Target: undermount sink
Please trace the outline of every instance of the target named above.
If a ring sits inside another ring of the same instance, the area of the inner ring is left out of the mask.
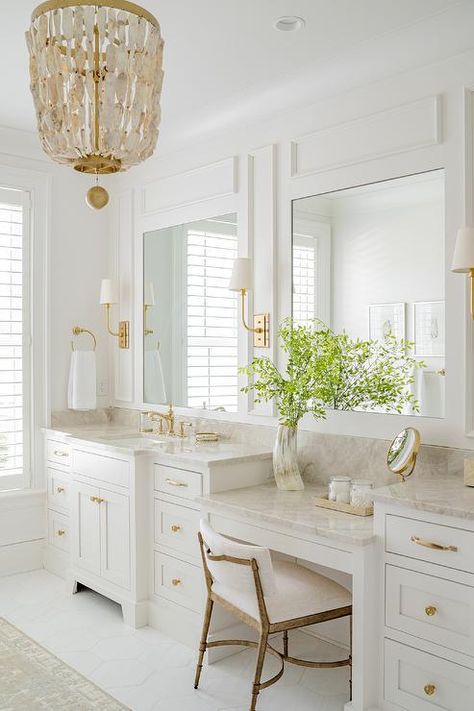
[[[158,438],[148,435],[142,434],[132,435],[134,434],[112,435],[111,434],[100,437],[102,441],[119,446],[125,447],[145,449],[158,449],[170,453],[186,451],[192,451],[192,445],[188,442],[181,439],[163,438]]]

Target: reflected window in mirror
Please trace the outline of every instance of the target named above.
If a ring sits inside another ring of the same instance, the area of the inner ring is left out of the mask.
[[[432,417],[444,417],[445,399],[444,226],[444,170],[429,172],[336,191],[293,201],[292,293],[293,304],[292,313],[295,323],[307,325],[319,318],[337,333],[346,332],[354,339],[384,341],[389,334],[413,344],[408,352],[425,365],[413,372],[414,382],[408,385],[419,404],[419,413],[408,404],[403,414],[416,414]]]
[[[234,260],[237,256],[237,215],[230,214],[145,233],[144,241],[144,401],[150,404],[171,403],[181,406],[214,410],[236,411],[238,396],[237,365],[238,355],[237,328],[237,295],[227,289]]]

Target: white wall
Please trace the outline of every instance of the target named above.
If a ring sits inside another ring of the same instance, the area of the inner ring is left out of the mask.
[[[471,324],[468,318],[465,279],[448,271],[457,227],[471,218],[465,185],[465,90],[474,84],[474,50],[432,66],[387,79],[305,107],[280,113],[253,125],[239,124],[205,143],[197,142],[186,150],[162,156],[159,144],[154,158],[117,179],[123,203],[129,203],[125,221],[133,220],[133,250],[138,246],[141,232],[237,209],[241,254],[254,252],[255,285],[253,299],[259,310],[271,311],[272,349],[264,354],[276,357],[274,325],[291,311],[291,200],[353,186],[444,167],[446,171],[445,256],[444,286],[448,308],[446,340],[447,344],[446,419],[442,421],[374,414],[330,413],[327,420],[318,424],[306,418],[302,426],[324,432],[390,438],[401,426],[410,424],[421,429],[423,441],[472,448],[474,440],[464,435],[472,427],[467,414],[471,396],[466,397],[467,366],[466,353],[466,327],[471,333]],[[123,406],[141,407],[140,353],[133,353],[136,366],[129,376],[126,397],[116,399]],[[243,397],[238,419],[253,422],[257,412],[269,416],[272,410],[256,407]],[[241,364],[251,357],[250,339],[241,331]],[[137,262],[134,273],[136,290],[141,273]],[[270,417],[262,421],[272,424],[275,420]],[[120,376],[124,381],[126,362]],[[135,306],[137,322],[141,315]],[[233,182],[229,171],[234,167]]]

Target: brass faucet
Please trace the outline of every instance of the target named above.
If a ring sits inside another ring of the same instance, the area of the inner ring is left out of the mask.
[[[167,413],[155,412],[153,411],[148,413],[148,416],[152,421],[159,422],[159,433],[162,434],[163,432],[163,421],[167,422],[168,428],[167,435],[172,436],[177,435],[174,429],[175,417],[172,405],[170,402],[169,408]]]

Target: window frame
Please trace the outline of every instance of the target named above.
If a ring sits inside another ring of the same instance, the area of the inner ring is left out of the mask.
[[[19,476],[13,489],[10,485],[5,489],[0,475],[0,493],[14,490],[44,488],[43,457],[44,448],[41,428],[49,425],[50,416],[50,373],[48,328],[49,324],[49,239],[51,175],[40,171],[0,164],[0,187],[6,190],[21,190],[27,205],[27,223],[25,220],[23,239],[27,238],[27,247],[25,251],[27,262],[23,267],[25,277],[23,291],[26,304],[23,308],[25,329],[22,346],[28,351],[28,365],[24,372],[24,399],[27,403],[28,414],[25,418],[24,430],[28,440],[28,449],[25,453],[25,464],[22,476]]]

